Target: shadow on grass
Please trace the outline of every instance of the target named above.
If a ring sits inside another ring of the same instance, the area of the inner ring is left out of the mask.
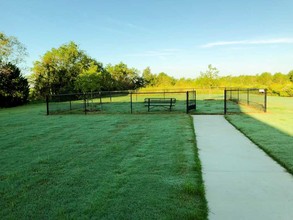
[[[290,173],[293,175],[293,137],[290,135],[285,133],[279,129],[260,121],[247,114],[239,114],[237,115],[226,115],[225,118],[237,129],[241,132],[265,152],[282,166]]]

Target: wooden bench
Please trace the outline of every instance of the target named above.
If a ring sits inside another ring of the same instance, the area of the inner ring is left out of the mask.
[[[148,112],[150,111],[151,107],[167,107],[171,112],[172,107],[175,106],[176,100],[176,98],[145,98],[144,101],[145,106],[149,107],[148,108]]]

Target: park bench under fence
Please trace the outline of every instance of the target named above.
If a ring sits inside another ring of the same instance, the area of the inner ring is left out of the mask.
[[[148,108],[148,112],[149,112],[151,108],[158,107],[164,107],[169,109],[170,112],[173,106],[175,106],[176,100],[176,99],[177,98],[145,98],[144,100],[145,106],[149,107]]]

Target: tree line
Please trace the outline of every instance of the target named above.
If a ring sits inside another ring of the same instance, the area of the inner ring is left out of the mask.
[[[139,75],[139,71],[133,68],[129,68],[126,64],[122,63],[114,65],[109,64],[105,66],[100,62],[97,61],[89,56],[73,42],[61,46],[58,48],[54,48],[43,55],[40,60],[35,62],[32,70],[32,74],[30,77],[30,81],[32,85],[32,96],[35,98],[41,98],[47,95],[51,95],[71,93],[80,93],[115,90],[133,90],[144,86],[143,78]]]
[[[232,75],[224,76],[219,76],[219,72],[216,68],[211,65],[209,65],[206,71],[200,73],[198,77],[193,79],[189,78],[189,79],[184,78],[178,79],[173,83],[174,87],[178,88],[182,87],[189,88],[202,88],[200,89],[216,88],[266,88],[269,95],[281,96],[288,97],[293,97],[293,69],[286,74],[279,72],[273,74],[268,72],[264,72],[260,74],[251,75],[247,75],[231,76]]]
[[[274,74],[266,72],[255,75],[225,76],[219,76],[219,72],[217,68],[209,65],[207,69],[199,74],[197,78],[183,78],[177,79],[163,72],[159,73],[152,73],[151,68],[147,67],[141,74],[137,69],[128,67],[125,63],[121,62],[114,65],[111,64],[105,65],[90,56],[84,51],[79,48],[74,42],[70,42],[57,48],[53,48],[45,53],[39,60],[35,61],[28,80],[22,75],[18,66],[23,60],[26,55],[26,48],[14,37],[9,37],[0,31],[0,96],[1,106],[13,106],[26,103],[29,97],[32,100],[44,99],[46,95],[51,95],[71,93],[84,93],[102,91],[125,90],[136,90],[144,87],[157,88],[201,88],[226,87],[259,87],[268,88],[269,94],[284,96],[293,96],[293,70],[286,74],[280,73]]]

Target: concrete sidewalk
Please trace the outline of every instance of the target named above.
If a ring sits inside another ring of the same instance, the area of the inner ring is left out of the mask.
[[[293,179],[292,175],[288,173],[279,165],[242,134],[226,121],[223,116],[199,115],[195,115],[194,120],[195,130],[200,159],[202,164],[203,172],[203,177],[205,184],[209,210],[209,219],[226,220],[254,219],[261,220],[267,220],[271,219],[278,220],[293,220]]]

